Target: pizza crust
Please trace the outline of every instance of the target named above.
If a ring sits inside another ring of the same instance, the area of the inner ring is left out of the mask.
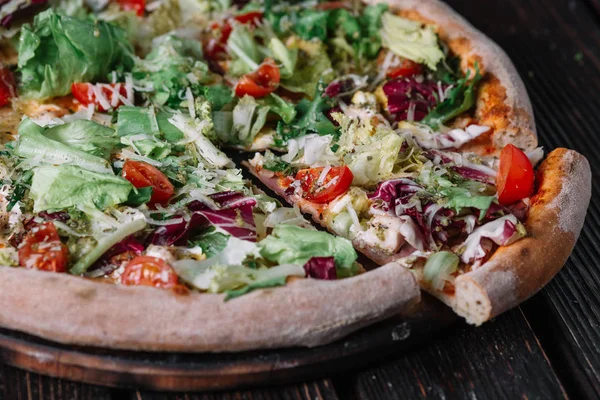
[[[350,278],[334,281],[307,279],[295,280],[284,287],[258,290],[226,302],[223,295],[195,293],[183,295],[162,289],[105,284],[73,276],[20,268],[0,267],[0,319],[0,326],[29,333],[60,343],[134,350],[202,352],[224,352],[297,346],[318,346],[334,341],[360,328],[405,310],[420,301],[420,289],[412,273],[398,264],[390,263],[376,270]]]
[[[505,52],[493,41],[471,25],[468,21],[443,2],[436,0],[370,0],[366,3],[387,3],[393,11],[406,18],[436,25],[436,30],[441,40],[449,46],[450,50],[461,58],[461,66],[463,70],[473,69],[476,61],[484,77],[479,85],[477,105],[474,116],[479,124],[493,127],[492,133],[483,135],[479,138],[463,146],[462,151],[472,151],[482,154],[490,154],[510,143],[526,150],[533,150],[537,145],[537,136],[533,110],[524,84],[512,62]],[[459,117],[455,123],[459,125],[466,122]]]

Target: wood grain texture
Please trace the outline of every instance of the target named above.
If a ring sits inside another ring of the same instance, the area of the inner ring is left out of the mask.
[[[113,398],[109,389],[65,380],[52,378],[20,370],[15,368],[0,364],[0,400],[65,400],[69,399],[84,400],[110,400]]]
[[[163,393],[135,391],[131,393],[130,400],[228,400],[232,399],[239,400],[337,400],[338,398],[332,383],[328,378],[320,380],[297,384],[284,386],[276,386],[271,388],[234,391],[223,393],[195,394],[173,393],[167,394]]]
[[[396,359],[362,371],[352,377],[352,388],[343,396],[357,400],[380,399],[442,399],[446,398],[475,399],[566,399],[566,394],[537,340],[520,310],[516,309],[502,315],[478,328],[464,325],[441,333],[427,345]],[[341,382],[337,387],[343,387]]]
[[[599,139],[600,112],[600,2],[596,0],[565,0],[549,2],[542,0],[494,2],[467,2],[448,0],[451,5],[474,23],[506,50],[524,79],[533,104],[541,144],[548,150],[560,146],[566,146],[579,151],[590,160],[593,174],[592,201],[580,240],[566,266],[542,292],[524,305],[525,314],[530,320],[560,377],[572,398],[600,398],[600,284],[600,272],[598,268],[600,257],[600,143]]]

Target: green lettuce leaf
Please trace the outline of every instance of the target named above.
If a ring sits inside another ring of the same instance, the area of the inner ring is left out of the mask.
[[[154,104],[160,106],[166,105],[175,108],[180,106],[181,101],[179,93],[189,87],[195,95],[202,94],[202,84],[209,83],[213,81],[213,75],[209,70],[208,65],[203,60],[202,48],[200,43],[190,39],[180,38],[173,35],[168,35],[161,38],[149,54],[142,60],[137,60],[133,70],[133,74],[137,85],[152,88],[143,94]]]
[[[280,72],[281,78],[286,79],[292,77],[294,73],[297,62],[299,49],[295,48],[290,48],[286,47],[284,43],[276,37],[272,37],[269,43],[269,49],[275,61],[281,64]]]
[[[21,73],[21,81],[20,92],[23,97],[41,99],[69,94],[73,82],[93,82],[104,79],[112,71],[128,71],[133,65],[133,50],[123,30],[103,21],[83,20],[60,15],[50,9],[39,14],[35,17],[33,25],[24,25],[21,31],[18,52],[18,68]]]
[[[457,82],[455,87],[450,90],[446,99],[427,114],[422,123],[427,124],[436,130],[442,124],[469,110],[475,105],[477,93],[477,86],[481,78],[478,66],[476,63],[475,68],[475,76],[469,81],[470,69],[468,74]]]
[[[245,95],[238,103],[233,110],[232,116],[233,120],[232,129],[230,135],[225,142],[231,144],[240,144],[245,146],[249,146],[265,124],[267,115],[271,107],[259,105],[253,97]]]
[[[442,190],[442,194],[446,196],[448,200],[445,207],[453,209],[458,213],[464,208],[475,208],[479,210],[479,218],[480,220],[484,218],[488,210],[495,199],[495,196],[485,196],[473,194],[467,189],[460,187],[453,187]]]
[[[327,49],[325,45],[318,41],[307,41],[293,37],[288,42],[288,49],[298,51],[297,61],[293,75],[287,78],[282,78],[280,83],[282,87],[292,92],[303,93],[311,97],[315,92],[318,83],[321,79],[326,85],[334,78],[335,74],[333,70],[331,61],[327,53]]]
[[[253,283],[239,289],[226,291],[225,301],[244,295],[254,290],[259,289],[275,287],[279,286],[283,286],[286,284],[287,276],[281,276],[272,278]]]
[[[136,207],[146,203],[150,200],[153,192],[153,186],[149,186],[147,187],[138,188],[134,188],[129,194],[126,204],[133,207]]]
[[[203,88],[203,97],[207,99],[211,106],[212,111],[220,111],[224,107],[229,104],[234,100],[234,97],[232,88],[225,85],[215,85],[211,86],[207,86]]]
[[[291,264],[304,265],[311,257],[321,257],[334,256],[338,278],[355,275],[356,271],[355,263],[357,255],[350,241],[344,238],[334,236],[325,232],[307,229],[292,225],[279,225],[274,228],[272,233],[259,243],[261,257],[278,264]]]
[[[119,143],[119,139],[116,134],[115,130],[104,126],[92,121],[86,120],[78,120],[66,124],[54,126],[44,131],[43,135],[50,139],[64,144],[92,155],[107,159]]]
[[[69,271],[71,274],[78,275],[85,273],[90,266],[95,262],[107,251],[116,244],[131,235],[142,230],[146,227],[146,223],[144,219],[134,219],[134,220],[126,222],[110,233],[100,238],[91,251],[85,253],[73,266]]]
[[[229,73],[234,76],[239,76],[257,70],[263,58],[263,56],[255,39],[253,34],[247,26],[243,24],[238,24],[233,29],[228,39],[227,44],[230,53],[235,56],[230,65]]]
[[[89,171],[75,166],[63,165],[59,166],[50,166],[38,167],[34,169],[30,192],[30,196],[34,203],[34,212],[49,210],[61,210],[73,207],[77,208],[84,206],[97,208],[101,210],[126,202],[133,187],[129,182],[121,177]]]
[[[258,99],[258,103],[268,106],[270,111],[280,116],[284,123],[289,123],[295,118],[296,114],[296,110],[294,104],[286,101],[279,96],[274,93],[272,93],[262,99]]]
[[[150,135],[161,136],[170,143],[181,141],[184,137],[183,133],[168,121],[173,115],[167,112],[156,112],[153,107],[142,107],[122,106],[118,108],[116,132],[118,137],[146,134]]]
[[[190,246],[199,246],[207,257],[208,258],[214,257],[223,251],[227,245],[230,236],[217,231],[214,227],[211,227],[209,231],[203,234],[198,238],[189,243]]]
[[[424,281],[429,283],[435,290],[441,290],[444,288],[445,282],[453,280],[451,274],[457,271],[459,259],[456,254],[446,251],[441,251],[431,255],[426,262],[423,272],[423,277]]]
[[[285,278],[290,275],[305,276],[305,271],[301,265],[279,265],[271,268],[261,267],[256,268],[256,261],[260,256],[256,243],[249,242],[229,236],[226,246],[217,254],[205,260],[199,261],[189,259],[176,261],[172,265],[179,277],[186,282],[199,289],[214,293],[219,293],[251,286],[250,288],[242,290],[239,295],[244,294],[255,288],[273,286],[267,283],[276,280],[280,282],[285,282]],[[253,265],[252,269],[246,265]]]
[[[312,133],[317,133],[320,135],[336,135],[336,128],[324,113],[333,106],[333,99],[323,95],[325,88],[324,80],[320,80],[316,87],[312,101],[303,99],[295,105],[296,114],[295,119],[288,124],[284,121],[280,121],[277,126],[277,133],[276,144],[282,146],[290,139]]]
[[[27,159],[35,164],[40,162],[52,165],[63,165],[61,164],[75,165],[88,170],[103,173],[111,174],[113,173],[110,165],[107,160],[87,153],[74,147],[67,145],[44,136],[44,128],[35,124],[30,118],[25,118],[21,123],[19,127],[19,135],[14,152],[17,156]]]
[[[387,12],[382,15],[382,28],[380,32],[383,45],[397,55],[421,64],[425,64],[430,69],[435,71],[439,62],[444,58],[444,54],[439,45],[437,36],[432,26],[423,24]]]
[[[374,128],[369,121],[364,121],[357,118],[351,118],[341,113],[334,113],[333,117],[340,125],[341,134],[337,144],[336,155],[340,157],[353,173],[353,185],[373,187],[380,182],[393,177],[401,148],[404,141],[395,131],[383,125]]]

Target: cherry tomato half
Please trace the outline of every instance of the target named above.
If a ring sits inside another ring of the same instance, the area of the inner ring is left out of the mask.
[[[146,1],[144,0],[117,0],[118,3],[122,10],[129,11],[135,11],[136,15],[142,17],[140,16],[144,16]]]
[[[221,56],[226,54],[226,45],[229,37],[232,31],[232,26],[226,21],[222,23],[213,23],[211,26],[212,34],[209,40],[205,43],[203,48],[204,56],[209,60],[219,60]]]
[[[127,160],[124,165],[122,171],[122,176],[130,182],[134,187],[139,188],[152,186],[153,192],[150,201],[151,204],[159,203],[160,204],[166,204],[174,192],[174,186],[163,173],[153,166],[147,163],[141,161]]]
[[[36,269],[44,271],[59,272],[66,272],[67,268],[69,253],[67,247],[61,242],[55,226],[52,222],[44,222],[44,223],[36,225],[27,233],[18,248],[19,264],[24,267],[30,269]]]
[[[410,60],[403,59],[400,65],[395,67],[390,68],[387,72],[387,76],[390,78],[409,77],[422,73],[422,66],[419,64]]]
[[[250,24],[255,27],[262,21],[263,17],[263,13],[259,11],[252,11],[247,13],[235,16],[234,19],[238,22],[244,24]]]
[[[0,63],[0,107],[3,107],[9,105],[11,98],[15,97],[16,94],[14,77],[9,68],[1,67]]]
[[[249,95],[256,98],[264,97],[276,90],[280,81],[280,70],[272,59],[268,58],[258,67],[257,71],[242,76],[235,87],[236,96],[241,97],[245,95]]]
[[[94,104],[99,112],[106,112],[110,108],[117,108],[123,104],[120,99],[115,107],[111,107],[107,108],[102,106],[98,100],[92,88],[94,86],[89,83],[73,83],[71,89],[73,95],[82,105],[87,106],[90,104]],[[105,86],[110,86],[118,90],[119,94],[126,98],[127,94],[125,85],[121,83],[117,84],[108,84]],[[104,96],[108,101],[109,105],[112,101],[112,97],[115,95],[112,90],[106,87],[102,87],[101,89]]]
[[[532,164],[525,153],[510,143],[501,151],[499,167],[496,179],[496,183],[499,203],[503,205],[509,205],[529,196],[533,193],[534,181],[534,172]]]
[[[303,192],[302,197],[310,201],[321,204],[330,202],[347,191],[352,183],[353,175],[350,169],[346,166],[339,167],[331,167],[326,176],[319,182],[322,173],[325,167],[321,167],[299,170],[295,178],[301,182],[301,187]]]
[[[172,267],[163,260],[159,258],[147,256],[137,256],[128,263],[121,277],[121,284],[129,286],[136,285],[158,287],[156,288],[173,289],[179,286],[178,278]]]

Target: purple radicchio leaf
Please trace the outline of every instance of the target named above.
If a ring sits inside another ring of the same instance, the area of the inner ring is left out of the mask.
[[[252,211],[257,202],[254,198],[246,197],[242,193],[232,192],[223,192],[211,195],[210,198],[217,204],[218,208],[214,209],[208,205],[197,200],[190,203],[187,208],[193,213],[188,220],[184,219],[180,222],[159,227],[148,239],[149,243],[160,245],[185,245],[192,234],[206,228],[211,225],[221,228],[233,236],[243,240],[256,241],[256,229]],[[182,216],[174,216],[174,219]]]
[[[312,257],[305,263],[304,268],[308,277],[317,279],[328,280],[333,280],[337,279],[337,274],[335,264],[335,260],[333,256],[328,257]]]
[[[437,104],[437,97],[433,94],[438,92],[437,84],[433,82],[425,82],[419,83],[413,78],[399,78],[388,81],[383,87],[383,91],[387,98],[388,108],[388,112],[393,115],[396,121],[407,120],[410,112],[409,108],[414,107],[412,121],[421,121]]]
[[[451,168],[464,178],[468,180],[472,180],[493,185],[495,184],[495,177],[488,174],[480,170],[474,168],[462,166],[456,166]]]
[[[361,85],[359,81],[351,76],[346,76],[335,80],[330,83],[325,89],[324,94],[330,98],[341,97],[346,96],[351,94],[357,90],[364,85]]]
[[[103,255],[103,259],[108,259],[114,256],[130,251],[134,252],[137,255],[141,255],[145,249],[145,246],[133,236],[129,236],[113,246]]]
[[[397,200],[406,201],[416,193],[422,189],[422,187],[413,181],[404,178],[385,181],[380,183],[374,193],[369,194],[368,197],[372,200],[379,200],[382,204],[382,208],[387,211],[393,209],[397,203]]]
[[[62,211],[56,212],[52,212],[42,211],[38,213],[39,217],[44,219],[47,220],[52,220],[56,221],[65,222],[69,220],[70,219],[70,215],[66,212]]]
[[[119,265],[112,264],[110,261],[112,257],[128,252],[132,252],[137,256],[141,255],[145,249],[145,246],[133,236],[129,236],[113,246],[97,261],[88,269],[86,276],[95,277],[109,274],[119,267]],[[120,261],[123,262],[127,262],[126,258]]]

